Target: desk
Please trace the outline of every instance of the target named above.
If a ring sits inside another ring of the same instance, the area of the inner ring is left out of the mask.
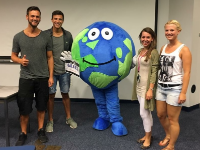
[[[17,92],[18,94],[18,86],[0,86],[0,103],[4,103],[4,108],[5,120],[6,136],[6,146],[10,146],[9,130],[9,126],[8,113],[8,103],[11,101],[16,100]]]

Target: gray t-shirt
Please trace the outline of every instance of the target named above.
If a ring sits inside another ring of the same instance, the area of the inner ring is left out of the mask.
[[[52,51],[52,43],[51,39],[45,32],[41,31],[41,32],[38,36],[34,37],[28,37],[24,32],[23,30],[15,35],[13,39],[13,43],[12,52],[18,53],[21,52],[21,56],[22,58],[25,54],[29,62],[28,66],[22,66],[21,64],[20,78],[30,79],[35,78],[44,78],[49,77],[48,65],[47,58],[47,51]]]
[[[59,37],[56,37],[52,36],[53,44],[53,50],[54,66],[54,75],[60,75],[65,73],[65,62],[60,59],[61,55],[62,54],[60,53],[64,51],[64,44],[63,35]]]

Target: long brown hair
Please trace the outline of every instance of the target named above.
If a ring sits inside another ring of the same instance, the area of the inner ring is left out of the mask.
[[[156,35],[154,31],[149,27],[144,28],[140,33],[139,36],[140,43],[142,44],[141,41],[142,33],[145,32],[149,33],[153,39],[153,40],[149,46],[148,48],[148,52],[147,50],[145,61],[147,62],[150,57],[151,53],[152,50],[156,48],[157,42]]]

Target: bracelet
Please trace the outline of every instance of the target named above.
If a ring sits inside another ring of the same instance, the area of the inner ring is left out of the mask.
[[[149,89],[153,91],[154,89],[150,87]]]

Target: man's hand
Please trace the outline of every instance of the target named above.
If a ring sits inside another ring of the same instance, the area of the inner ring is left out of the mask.
[[[48,85],[49,87],[53,86],[54,82],[53,78],[51,76],[48,81]]]
[[[29,61],[30,60],[26,59],[26,55],[24,55],[22,59],[21,57],[21,62],[20,62],[23,66],[27,66],[29,62]]]
[[[69,60],[72,61],[71,52],[69,51],[64,51],[60,54],[63,56],[59,58],[63,61]]]

